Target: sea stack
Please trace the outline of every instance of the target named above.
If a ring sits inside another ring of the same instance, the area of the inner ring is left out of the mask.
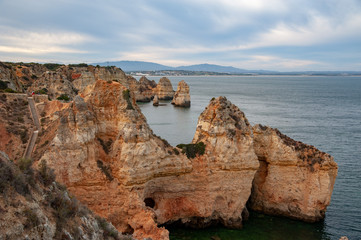
[[[140,92],[143,96],[142,102],[150,102],[154,94],[153,92],[157,85],[155,81],[153,80],[151,81],[144,76],[142,76],[139,81],[139,88]],[[137,101],[139,101],[138,99]]]
[[[177,90],[173,97],[172,104],[179,107],[190,107],[190,98],[189,87],[187,83],[183,80],[178,83],[178,85]]]
[[[159,100],[172,100],[174,95],[174,91],[171,83],[169,79],[165,77],[162,77],[157,85],[157,86],[154,91],[155,94],[158,95]]]
[[[159,106],[159,100],[157,95],[155,95],[153,101],[153,106]]]

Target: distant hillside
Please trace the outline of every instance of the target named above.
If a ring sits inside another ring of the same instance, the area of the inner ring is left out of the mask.
[[[247,70],[236,68],[229,66],[223,66],[211,64],[199,64],[197,65],[184,66],[176,67],[176,70],[195,71],[215,72],[224,73],[241,73],[250,72]]]

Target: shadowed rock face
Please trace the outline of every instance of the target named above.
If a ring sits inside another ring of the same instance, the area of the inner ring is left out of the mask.
[[[172,102],[175,106],[184,107],[190,107],[190,100],[189,87],[187,83],[183,80],[178,83],[177,91],[174,95]]]
[[[57,180],[65,184],[74,195],[96,213],[108,219],[120,232],[133,233],[136,238],[168,239],[168,232],[163,228],[157,228],[159,224],[176,222],[195,227],[204,227],[216,223],[220,223],[228,227],[238,228],[242,226],[243,215],[247,213],[246,202],[255,210],[287,216],[308,221],[315,221],[321,219],[330,199],[337,171],[337,166],[332,157],[312,147],[293,140],[273,129],[257,125],[252,128],[243,112],[224,97],[211,100],[208,106],[199,117],[193,144],[205,143],[204,154],[188,159],[181,149],[172,147],[164,140],[154,135],[136,104],[136,92],[127,91],[137,85],[128,79],[123,85],[117,81],[108,81],[98,80],[84,88],[80,95],[74,97],[71,103],[63,103],[56,101],[50,101],[37,106],[41,119],[43,131],[35,151],[35,160],[45,160],[50,167],[55,169]],[[156,89],[168,85],[169,80],[162,78]],[[173,92],[169,87],[163,94]]]
[[[294,140],[280,133],[277,129],[257,125],[253,127],[254,135],[254,148],[260,162],[260,167],[256,174],[253,184],[252,194],[250,200],[249,205],[252,209],[270,214],[285,216],[309,222],[313,222],[318,221],[324,218],[326,209],[330,202],[333,188],[337,174],[337,165],[329,154],[319,151],[314,147]]]

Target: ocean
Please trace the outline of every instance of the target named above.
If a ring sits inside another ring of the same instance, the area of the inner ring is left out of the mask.
[[[313,224],[305,223],[284,218],[267,216],[262,214],[252,213],[250,218],[241,230],[232,230],[221,227],[215,227],[199,230],[170,227],[170,239],[209,239],[218,237],[223,240],[232,239],[338,239],[342,236],[348,236],[350,240],[354,239],[361,240],[361,77],[349,76],[196,76],[192,77],[186,76],[179,77],[169,76],[175,91],[179,81],[184,80],[190,85],[191,101],[191,109],[176,108],[167,101],[165,106],[154,107],[151,103],[140,103],[140,107],[154,133],[165,139],[174,146],[180,143],[190,143],[195,133],[198,117],[208,104],[212,97],[224,96],[243,111],[252,125],[259,123],[278,129],[283,133],[296,140],[312,145],[333,156],[339,167],[338,173],[330,205],[327,209],[325,221]],[[148,79],[159,81],[160,77],[148,77]]]

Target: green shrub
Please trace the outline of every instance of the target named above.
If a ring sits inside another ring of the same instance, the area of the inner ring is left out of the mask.
[[[69,67],[88,67],[88,64],[84,63],[81,63],[77,64],[69,64]]]
[[[24,223],[25,228],[32,228],[38,226],[40,223],[40,221],[36,213],[36,212],[29,208],[27,208],[23,211],[23,215],[27,218],[26,219],[25,225]]]
[[[45,63],[44,66],[45,67],[49,70],[53,71],[57,70],[60,66],[62,66],[61,64],[51,63]]]
[[[42,160],[39,165],[39,175],[41,179],[41,180],[45,186],[47,186],[51,184],[51,183],[55,181],[55,175],[54,170],[48,167],[45,160]]]
[[[176,146],[181,149],[182,149],[182,153],[185,153],[189,159],[196,157],[196,155],[203,155],[205,151],[205,144],[202,142],[198,142],[200,143],[192,144],[180,144]]]
[[[43,95],[47,94],[48,90],[45,88],[38,90],[35,91],[36,94],[45,94]]]
[[[20,137],[21,139],[23,144],[25,144],[27,142],[28,134],[27,130],[26,129],[22,129],[24,130],[20,133]]]
[[[30,167],[31,168],[33,161],[32,163],[32,159],[22,158],[20,158],[17,162],[17,164],[19,168],[23,173],[29,171]]]
[[[177,155],[179,155],[179,151],[175,148],[173,148],[173,152]]]
[[[17,93],[17,92],[10,88],[6,88],[4,91],[8,93]]]
[[[5,162],[1,160],[0,161],[0,193],[4,193],[6,190],[11,184],[10,184],[14,179],[13,171],[12,170],[9,165]]]
[[[69,96],[65,94],[61,94],[57,99],[58,100],[69,101],[70,100]]]
[[[127,105],[126,109],[129,110],[134,110],[133,106],[132,105],[130,97],[130,93],[129,89],[127,89],[123,91],[123,99],[127,101]]]
[[[24,196],[25,196],[30,193],[30,188],[29,190],[28,182],[29,178],[27,177],[32,177],[32,175],[27,176],[21,172],[20,171],[16,171],[15,173],[14,171],[14,179],[11,184],[12,184],[16,192]]]
[[[20,116],[17,118],[18,122],[23,123],[24,123],[24,120],[22,116]]]
[[[8,83],[1,80],[0,81],[0,90],[3,90],[7,89]]]
[[[111,227],[107,221],[105,219],[98,216],[96,216],[96,219],[99,226],[103,231],[103,235],[104,239],[108,239],[110,237],[114,238],[116,240],[120,239],[118,233],[116,229]]]

